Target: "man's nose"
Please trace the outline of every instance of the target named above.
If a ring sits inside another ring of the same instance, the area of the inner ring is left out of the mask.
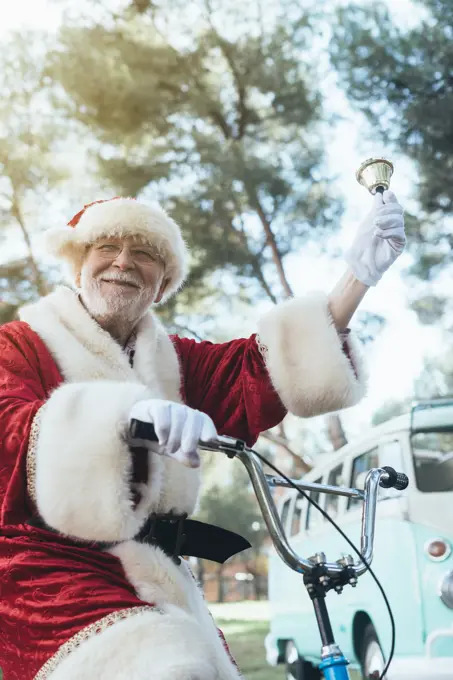
[[[112,264],[121,270],[133,269],[135,265],[132,257],[130,252],[129,252],[128,248],[123,248],[115,259]]]

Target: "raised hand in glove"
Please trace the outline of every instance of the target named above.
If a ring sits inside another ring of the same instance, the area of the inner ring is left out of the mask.
[[[144,422],[152,423],[159,442],[151,442],[135,441],[129,437],[130,446],[142,446],[146,443],[147,447],[158,454],[167,456],[179,462],[188,467],[195,468],[200,467],[200,458],[198,452],[199,440],[206,441],[216,438],[217,432],[213,422],[209,416],[199,411],[175,402],[157,399],[150,399],[137,402],[132,408],[129,417],[129,422],[134,419]]]
[[[368,286],[375,286],[387,270],[403,251],[406,243],[406,237],[404,227],[403,209],[393,192],[387,190],[382,194],[378,193],[375,195],[373,209],[361,225],[351,247],[345,256],[347,262],[355,278]]]

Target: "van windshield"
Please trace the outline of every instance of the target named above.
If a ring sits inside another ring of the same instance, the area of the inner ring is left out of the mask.
[[[417,488],[421,491],[428,493],[453,491],[453,432],[418,432],[412,435],[411,439]]]

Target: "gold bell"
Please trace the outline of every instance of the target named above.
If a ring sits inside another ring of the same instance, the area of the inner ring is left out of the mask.
[[[356,173],[356,178],[359,183],[367,188],[370,193],[374,195],[378,192],[382,194],[384,190],[388,190],[390,185],[390,181],[394,168],[393,164],[389,160],[382,158],[370,158],[362,163]]]

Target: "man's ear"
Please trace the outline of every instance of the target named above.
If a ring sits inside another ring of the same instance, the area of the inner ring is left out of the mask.
[[[157,294],[154,300],[154,303],[157,304],[161,301],[163,296],[165,292],[165,290],[170,280],[170,279],[164,277],[162,281]]]

